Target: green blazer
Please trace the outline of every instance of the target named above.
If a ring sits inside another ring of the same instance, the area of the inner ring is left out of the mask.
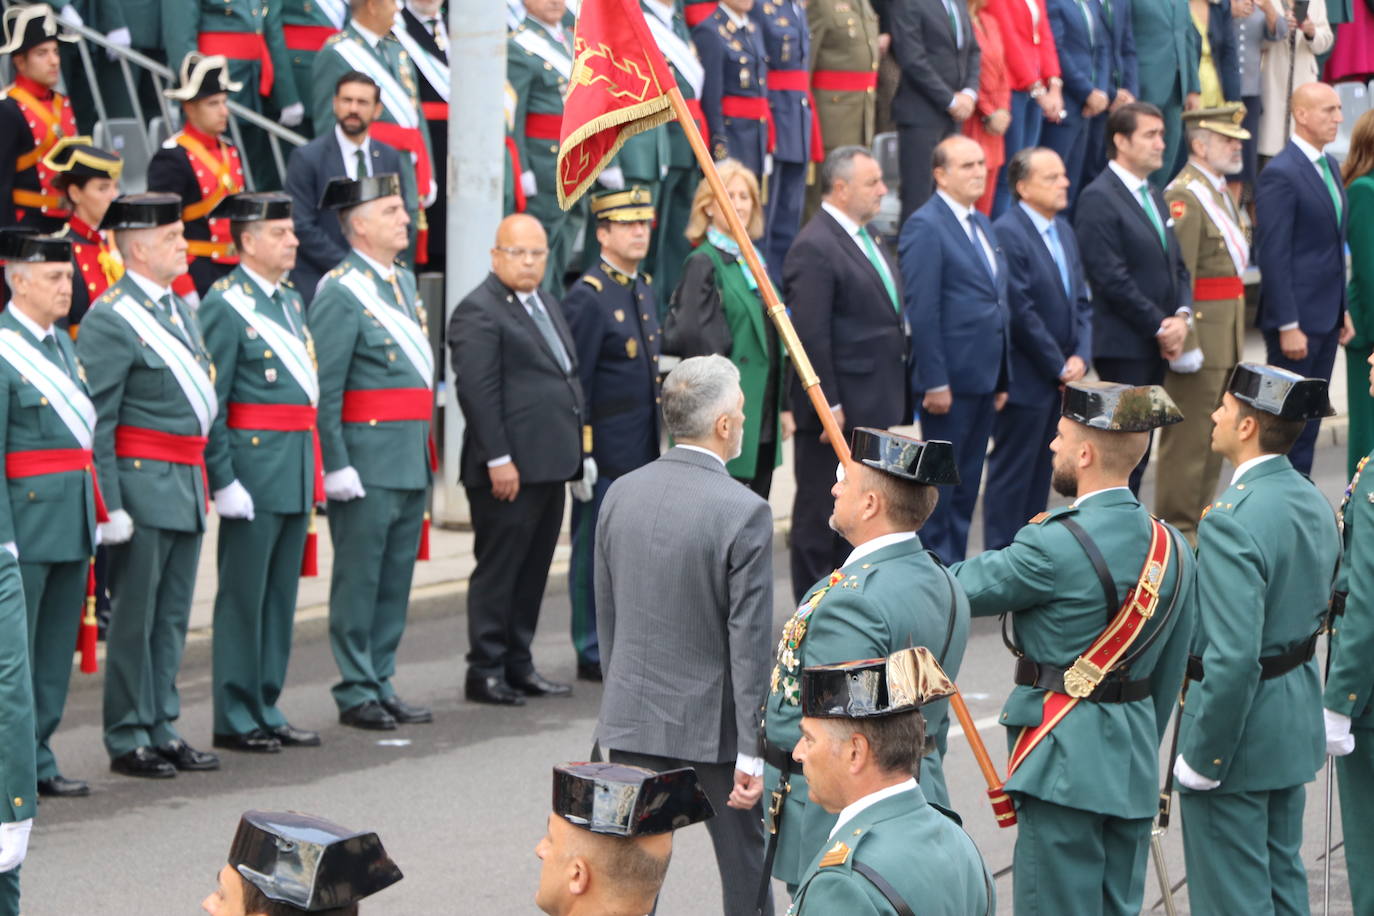
[[[187,53],[197,49],[198,37],[202,32],[236,32],[257,34],[264,38],[274,70],[271,98],[279,109],[300,102],[282,32],[283,0],[160,0],[163,45],[167,51],[169,66],[176,72]],[[231,59],[231,79],[245,83],[242,92],[257,94],[261,62]]]
[[[764,707],[766,740],[790,751],[800,739],[799,674],[804,667],[879,657],[912,645],[929,647],[952,680],[958,675],[968,638],[969,608],[962,590],[925,550],[917,536],[903,542],[886,545],[837,571],[843,577],[830,587],[825,579],[811,589],[785,628]],[[779,831],[774,875],[788,884],[796,884],[835,822],[836,816],[809,802],[805,776],[792,775]],[[926,795],[941,805],[949,802],[941,764],[949,728],[947,700],[925,706],[926,732],[934,741],[934,750],[922,759],[920,779]],[[766,793],[777,789],[781,775],[775,767],[765,767]],[[794,637],[802,618],[807,623],[800,638]]]
[[[1158,105],[1181,102],[1187,93],[1200,92],[1197,62],[1188,46],[1189,36],[1194,30],[1187,0],[1134,0],[1132,7],[1132,23],[1138,60],[1141,99]]]
[[[186,436],[201,436],[200,424],[175,377],[161,357],[142,341],[128,322],[114,312],[112,305],[126,294],[151,313],[160,324],[176,337],[183,333],[127,273],[97,299],[83,320],[76,350],[87,373],[88,387],[98,413],[94,449],[103,499],[109,511],[124,509],[133,517],[135,524],[183,532],[204,532],[206,503],[204,480],[201,467],[146,459],[116,458],[114,446],[116,426],[126,424]],[[213,362],[203,340],[195,314],[175,295],[172,300],[189,340],[192,357],[214,378]]]
[[[319,427],[324,468],[328,473],[352,465],[366,484],[398,489],[424,489],[431,483],[428,446],[431,423],[419,421],[380,422],[375,425],[341,422],[342,401],[345,390],[415,388],[430,385],[432,380],[422,378],[384,327],[341,281],[349,271],[359,271],[371,282],[384,302],[394,302],[393,289],[353,250],[329,275],[309,308],[308,324],[315,341],[320,384]],[[424,308],[417,295],[415,276],[403,268],[397,268],[397,276],[408,308],[424,328]]]
[[[95,550],[95,501],[91,475],[82,470],[8,479],[0,505],[0,543],[15,542],[24,563],[50,563],[76,561],[88,558]],[[47,449],[75,449],[81,446],[42,394],[6,361],[0,358],[0,453]],[[69,367],[78,367],[75,348],[68,335],[58,328],[55,339]],[[19,331],[31,345],[40,346],[13,316],[11,309],[0,312],[0,328]],[[75,382],[84,390],[84,382],[78,377]]]
[[[1259,658],[1277,654],[1310,637],[1320,627],[1331,593],[1341,547],[1332,510],[1320,491],[1282,455],[1252,467],[1205,512],[1198,526],[1198,594],[1203,613],[1193,652],[1203,659],[1204,679],[1190,686],[1180,730],[1179,750],[1191,768],[1206,777],[1222,781],[1217,793],[1274,790],[1312,781],[1324,761],[1325,747],[1319,667],[1315,659],[1277,678],[1261,681]]]
[[[305,342],[308,350],[313,350],[300,294],[285,284],[279,287],[282,303],[273,302],[240,266],[211,286],[197,313],[217,370],[215,386],[221,408],[212,428],[206,455],[211,490],[219,490],[237,479],[252,495],[255,510],[290,514],[308,512],[314,499],[314,441],[310,431],[277,431],[227,428],[229,403],[310,405],[309,397],[285,365],[282,354],[274,352],[223,295],[233,285],[251,297],[255,309]]]
[[[1064,806],[1122,818],[1151,818],[1158,806],[1158,748],[1176,704],[1196,617],[1195,562],[1184,538],[1170,528],[1174,542],[1170,566],[1162,584],[1160,605],[1136,643],[1137,647],[1162,625],[1166,627],[1129,669],[1131,680],[1149,678],[1153,692],[1148,700],[1125,703],[1079,702],[1027,757],[1007,783],[1005,788]],[[955,565],[952,570],[967,593],[973,616],[1012,615],[1011,631],[1027,658],[1067,668],[1105,629],[1118,608],[1107,609],[1100,582],[1086,553],[1067,528],[1053,519],[1071,515],[1098,547],[1108,566],[1120,601],[1138,581],[1150,543],[1149,514],[1125,487],[1094,494],[1079,508],[1063,507],[1022,528],[1010,546]],[[1023,728],[1040,724],[1046,690],[1017,685],[1004,705],[1000,720],[1007,729],[1009,750]],[[1166,618],[1167,606],[1176,599],[1172,614]]]
[[[1330,652],[1330,662],[1323,701],[1324,708],[1352,717],[1355,728],[1374,728],[1374,619],[1374,471],[1367,477],[1357,470],[1342,510],[1344,557],[1337,588],[1347,593],[1344,614],[1333,622]]]
[[[806,870],[788,913],[806,916],[896,916],[897,911],[868,878],[854,869],[857,862],[880,875],[912,910],[926,916],[980,916],[996,912],[993,883],[979,851],[956,817],[930,805],[919,785],[870,805],[844,824],[833,838],[828,838]]]
[[[29,644],[23,587],[18,562],[8,550],[0,549],[0,791],[0,822],[14,822],[34,818],[37,806],[37,780],[34,706],[28,648]]]

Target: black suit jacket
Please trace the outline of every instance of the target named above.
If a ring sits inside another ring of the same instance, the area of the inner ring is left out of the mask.
[[[892,33],[892,47],[902,72],[902,79],[892,103],[893,120],[900,126],[930,125],[940,118],[949,119],[948,108],[954,94],[965,89],[977,92],[979,82],[980,54],[965,3],[954,1],[964,40],[963,48],[959,48],[942,0],[892,0],[889,7]]]
[[[784,263],[784,290],[795,328],[830,403],[842,405],[847,427],[866,426],[884,428],[911,420],[906,391],[907,341],[904,320],[894,307],[879,273],[835,219],[822,208],[798,233]],[[798,378],[792,378],[791,402],[798,428],[808,432],[820,431],[820,422]],[[895,259],[875,237],[875,244],[884,257],[901,299],[901,276]]]
[[[1192,304],[1191,281],[1170,224],[1169,207],[1157,189],[1150,192],[1160,219],[1164,220],[1167,249],[1161,246],[1156,229],[1139,202],[1110,166],[1082,190],[1076,205],[1074,226],[1094,303],[1093,358],[1146,359],[1160,357],[1155,335],[1163,319]]]
[[[348,175],[333,128],[292,151],[288,163],[284,189],[293,199],[293,223],[299,242],[297,264],[290,277],[307,305],[311,302],[321,277],[339,263],[349,252],[337,213],[320,209],[319,204],[323,191],[331,179]],[[373,138],[370,142],[371,174],[397,173],[405,176],[399,153],[392,147]],[[412,184],[403,180],[402,185],[407,197],[407,209],[412,215],[412,234],[414,210]]]
[[[588,421],[579,380],[575,345],[558,303],[542,290],[537,293],[550,316],[571,362],[571,370],[565,372],[518,297],[492,273],[454,309],[448,327],[448,339],[458,401],[465,419],[459,480],[467,487],[490,487],[487,462],[505,455],[512,455],[522,483],[562,482],[581,475],[583,426]]]

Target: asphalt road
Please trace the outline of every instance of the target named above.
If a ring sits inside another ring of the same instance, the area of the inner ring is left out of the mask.
[[[406,699],[433,705],[436,723],[377,734],[339,727],[328,689],[335,676],[333,661],[319,625],[301,628],[282,707],[296,724],[322,730],[325,746],[265,756],[226,754],[222,771],[161,781],[134,780],[110,774],[101,744],[99,680],[77,675],[64,724],[53,743],[66,775],[91,780],[94,795],[85,799],[44,801],[22,874],[25,916],[190,914],[213,887],[241,811],[250,808],[289,808],[321,814],[351,826],[375,828],[407,877],[363,906],[368,914],[531,914],[539,867],[533,851],[547,820],[552,763],[587,757],[601,687],[579,682],[571,699],[537,701],[515,711],[470,705],[460,698],[466,645],[462,597],[444,596],[417,602],[401,651],[398,688]],[[995,760],[1004,761],[1005,741],[995,719],[1010,685],[1010,665],[993,620],[976,621],[959,683]],[[720,912],[717,870],[703,827],[681,831],[658,913],[664,916],[701,916]],[[965,740],[955,735],[945,764],[953,800],[993,871],[1002,872],[1011,862],[1015,830],[999,830],[985,802],[984,787]],[[181,679],[183,733],[194,745],[210,747],[209,646],[203,641],[189,645]],[[574,662],[567,635],[569,607],[560,582],[554,581],[547,600],[534,655],[546,675],[570,680]],[[1314,912],[1320,912],[1324,778],[1308,790],[1305,849]],[[1317,481],[1334,501],[1343,487],[1343,450],[1328,448],[1319,453]],[[1338,851],[1332,861],[1332,914],[1349,914],[1344,855]],[[785,555],[778,545],[775,611],[778,625],[791,612]],[[1164,843],[1172,881],[1184,878],[1181,835],[1176,822]],[[1154,871],[1147,876],[1146,912],[1163,912]],[[998,878],[999,913],[1010,913],[1011,877]],[[1187,913],[1186,891],[1178,892],[1179,913]]]

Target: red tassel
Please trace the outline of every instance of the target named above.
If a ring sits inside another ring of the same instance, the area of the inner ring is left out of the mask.
[[[429,231],[427,226],[417,229],[416,256],[415,260],[418,265],[427,265],[429,261],[428,246],[428,241]]]
[[[417,554],[417,560],[426,561],[430,560],[430,514],[426,512],[423,518],[421,534]]]
[[[314,510],[312,506],[310,523],[304,547],[301,570],[301,577],[318,577],[318,543],[317,530],[314,518]]]
[[[80,669],[82,673],[91,674],[98,672],[97,651],[98,627],[95,614],[96,600],[96,580],[94,566],[94,559],[92,559],[88,571],[87,593],[84,605],[79,633],[78,646],[81,658]]]

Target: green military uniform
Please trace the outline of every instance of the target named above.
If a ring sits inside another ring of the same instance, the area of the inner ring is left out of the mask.
[[[1019,827],[1014,862],[1015,913],[1139,913],[1143,897],[1148,835],[1158,799],[1158,750],[1181,684],[1196,613],[1193,557],[1181,535],[1166,526],[1172,552],[1158,585],[1160,602],[1131,648],[1129,670],[1105,679],[1104,688],[1116,681],[1122,694],[1077,702],[1013,772],[1004,786],[1016,804]],[[1140,580],[1153,535],[1150,516],[1121,481],[1123,485],[1080,496],[1074,504],[1042,514],[1020,530],[1011,545],[955,565],[952,570],[967,594],[973,617],[1012,614],[1012,632],[1023,663],[1064,671],[1098,639],[1119,611],[1119,602]],[[1106,383],[1076,383],[1067,389],[1065,414],[1084,421],[1105,416],[1133,431],[1154,428],[1178,415],[1169,403],[1132,417],[1129,399],[1144,391],[1167,400],[1161,389],[1131,389]],[[1039,727],[1052,691],[1018,675],[1017,685],[1005,704],[999,720],[1008,730],[1008,748],[1013,750],[1023,730]],[[1110,602],[1090,556],[1071,529],[1078,526],[1100,554],[1115,594]],[[1087,413],[1074,406],[1084,393],[1108,401],[1106,409]],[[1062,698],[1068,687],[1052,692]]]
[[[229,79],[242,87],[230,94],[230,99],[250,110],[275,119],[283,109],[303,102],[292,73],[282,32],[283,0],[161,0],[163,42],[171,61],[179,61],[199,47],[209,54],[224,54],[229,60]],[[252,125],[241,122],[242,152],[253,170],[254,187],[262,189],[279,187],[281,176],[277,176],[267,133]]]
[[[804,667],[886,655],[909,645],[928,646],[951,677],[957,676],[967,642],[969,609],[962,589],[925,549],[916,533],[888,535],[857,547],[844,566],[811,588],[784,627],[764,707],[765,759],[765,807],[780,792],[782,809],[777,822],[776,851],[772,875],[792,887],[799,884],[807,865],[821,849],[836,817],[808,800],[806,779],[790,756],[800,737],[800,675]],[[942,768],[949,724],[947,700],[930,705],[925,712],[933,746],[921,762],[922,795],[944,806],[950,803]],[[951,452],[948,443],[927,443],[929,456]],[[862,428],[854,433],[856,443],[873,435]],[[882,438],[913,442],[884,432]]]
[[[1348,399],[1347,407],[1349,422],[1347,448],[1347,476],[1354,476],[1356,463],[1374,448],[1374,396],[1369,396],[1369,357],[1374,351],[1374,289],[1370,289],[1371,256],[1374,252],[1374,219],[1368,218],[1368,213],[1374,211],[1374,175],[1363,175],[1349,184],[1346,189],[1350,217],[1347,221],[1348,244],[1352,255],[1352,271],[1348,288],[1347,311],[1355,332],[1354,337],[1344,346]]]
[[[392,283],[354,250],[329,274],[309,309],[309,328],[315,339],[320,381],[319,428],[325,472],[354,467],[367,495],[346,501],[330,499],[328,510],[334,556],[330,594],[330,639],[342,679],[332,690],[340,711],[394,697],[395,654],[404,630],[413,570],[428,502],[431,472],[428,460],[429,420],[346,419],[343,411],[351,393],[380,389],[431,389],[433,366],[423,375],[407,355],[406,343],[389,330],[399,320],[416,324],[424,334],[425,318],[413,274],[398,266]],[[377,308],[395,309],[397,316],[378,316]]]
[[[252,497],[253,519],[221,517],[218,541],[219,586],[215,598],[213,661],[214,734],[218,736],[242,736],[261,730],[271,734],[289,724],[276,705],[282,690],[290,655],[299,575],[316,493],[313,436],[308,425],[292,429],[264,429],[260,418],[236,416],[247,405],[287,405],[310,412],[319,389],[301,295],[284,283],[269,293],[240,266],[213,285],[197,313],[217,369],[215,384],[220,406],[206,453],[211,490],[217,492],[238,481]]]
[[[808,0],[806,10],[812,50],[811,75],[816,114],[819,119],[825,153],[846,145],[871,146],[876,130],[876,87],[880,56],[878,44],[879,20],[869,0]],[[809,220],[821,203],[820,181],[808,185],[804,220]]]
[[[1352,904],[1355,913],[1374,913],[1374,876],[1367,865],[1374,860],[1374,703],[1374,586],[1374,541],[1370,535],[1374,521],[1374,473],[1362,474],[1369,459],[1365,457],[1351,482],[1340,516],[1345,553],[1337,589],[1346,592],[1343,616],[1334,619],[1323,708],[1353,718],[1354,751],[1335,760],[1339,781],[1341,818]]]
[[[50,780],[61,776],[50,742],[64,710],[85,599],[91,558],[95,550],[95,492],[90,471],[80,466],[72,470],[11,476],[0,506],[0,543],[15,543],[19,553],[25,604],[28,610],[28,639],[37,743],[37,779]],[[15,353],[16,360],[0,359],[0,448],[6,454],[90,447],[95,408],[85,398],[85,386],[72,341],[60,329],[41,340],[16,317],[17,306],[0,313],[0,353]],[[43,392],[51,387],[34,384],[36,371],[59,372],[72,386],[70,408],[63,412],[81,434],[80,439]],[[20,369],[41,358],[48,364]]]
[[[131,541],[109,546],[113,614],[107,637],[107,666],[104,697],[104,738],[110,757],[119,757],[142,747],[170,745],[180,739],[174,724],[180,711],[176,680],[185,640],[206,513],[207,496],[196,438],[206,436],[215,408],[209,378],[214,369],[193,312],[175,294],[159,304],[127,273],[95,302],[83,320],[78,349],[98,415],[94,450],[104,502],[111,513],[124,509],[135,523]],[[117,446],[117,430],[133,427],[186,438],[177,461],[134,456],[129,449]],[[166,358],[130,320],[149,322],[165,333],[171,345]],[[168,357],[180,371],[201,380],[202,388],[182,389]],[[180,210],[179,199],[166,196],[174,213]],[[116,308],[129,310],[135,317],[127,321]]]
[[[1200,348],[1202,368],[1192,372],[1166,371],[1164,386],[1184,414],[1184,422],[1161,430],[1158,459],[1169,471],[1167,483],[1157,488],[1155,513],[1195,541],[1198,515],[1215,497],[1223,457],[1211,449],[1211,413],[1217,407],[1231,372],[1243,355],[1245,328],[1245,297],[1241,278],[1250,252],[1239,213],[1223,178],[1210,175],[1190,160],[1165,190],[1182,256],[1194,283],[1192,322],[1183,346],[1185,356]],[[1185,120],[1220,134],[1244,141],[1251,135],[1238,125],[1246,110],[1239,105],[1187,113]]]
[[[299,97],[308,107],[313,96],[311,92],[314,61],[320,48],[329,35],[338,30],[347,22],[349,10],[347,0],[282,0],[282,14],[283,36],[290,64],[290,72]],[[306,119],[295,129],[304,136],[311,137],[316,132],[308,109]]]
[[[34,729],[34,708],[25,633],[24,590],[18,562],[8,550],[0,550],[0,788],[4,789],[0,802],[0,823],[21,822],[35,817],[37,805]],[[0,874],[0,916],[18,916],[20,909],[20,867]]]
[[[1179,786],[1190,901],[1196,913],[1307,912],[1308,891],[1300,855],[1305,784],[1313,779],[1324,761],[1320,673],[1311,653],[1327,610],[1340,551],[1338,528],[1324,495],[1282,455],[1270,455],[1246,467],[1203,517],[1198,529],[1198,600],[1205,609],[1193,651],[1202,658],[1202,679],[1191,684],[1181,720],[1178,745],[1180,757],[1198,775],[1221,784],[1205,792]],[[1293,380],[1296,393],[1309,384],[1325,403],[1327,383],[1272,369],[1241,364],[1227,390],[1236,394],[1240,378],[1265,375]]]
[[[565,212],[558,204],[556,166],[559,126],[572,67],[573,36],[570,29],[561,26],[556,30],[564,36],[562,45],[555,39],[553,31],[530,17],[508,39],[507,79],[517,98],[513,132],[522,171],[534,174],[535,193],[526,195],[526,212],[540,221],[548,237],[549,253],[543,287],[556,297],[561,297],[575,242],[584,229],[586,218],[586,205],[580,202]]]
[[[1198,72],[1199,54],[1195,55],[1191,46],[1196,30],[1192,23],[1188,5],[1180,0],[1135,0],[1131,5],[1131,20],[1138,62],[1140,100],[1156,105],[1163,113],[1166,145],[1162,167],[1149,177],[1154,187],[1161,187],[1168,181],[1175,167],[1183,137],[1181,115],[1186,95],[1201,92]]]

